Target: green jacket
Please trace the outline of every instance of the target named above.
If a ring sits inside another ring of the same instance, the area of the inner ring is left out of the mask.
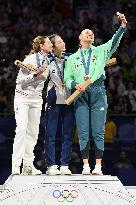
[[[119,44],[124,32],[124,30],[126,29],[121,26],[118,30],[113,36],[111,40],[110,40],[106,43],[96,47],[94,46],[90,47],[92,48],[92,52],[91,57],[89,71],[89,75],[91,78],[93,82],[100,78],[103,75],[105,75],[104,67],[105,67],[107,60],[109,60],[112,55],[116,50]],[[71,89],[74,88],[77,83],[81,84],[84,82],[85,70],[84,66],[83,66],[81,54],[79,48],[78,51],[70,56],[67,61],[66,66],[64,70],[64,81],[67,87]],[[85,60],[86,64],[87,62],[89,53],[89,49],[82,49]]]

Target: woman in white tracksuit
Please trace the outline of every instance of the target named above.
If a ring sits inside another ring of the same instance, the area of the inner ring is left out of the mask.
[[[34,175],[41,174],[41,172],[35,169],[33,165],[34,157],[34,148],[37,142],[39,130],[39,126],[42,106],[43,102],[42,95],[42,91],[44,86],[44,82],[46,79],[46,75],[44,75],[46,67],[49,63],[49,58],[48,60],[47,54],[52,51],[52,44],[47,36],[37,36],[33,41],[33,48],[29,55],[24,59],[23,63],[32,65],[36,67],[38,71],[31,73],[26,69],[20,68],[17,78],[16,85],[14,103],[14,107],[16,123],[16,133],[13,146],[12,165],[12,174],[20,174],[20,166],[23,159],[23,175]]]

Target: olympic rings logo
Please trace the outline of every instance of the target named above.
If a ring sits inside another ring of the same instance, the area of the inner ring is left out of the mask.
[[[74,199],[78,197],[78,191],[74,189],[70,191],[66,189],[62,191],[59,190],[59,189],[55,189],[57,190],[53,191],[53,197],[57,199],[58,202],[64,202],[66,200],[68,202],[73,202]]]

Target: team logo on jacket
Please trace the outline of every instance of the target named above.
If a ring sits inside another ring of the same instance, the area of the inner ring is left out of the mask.
[[[74,64],[74,67],[77,68],[83,65],[81,64]]]
[[[93,62],[97,59],[95,55],[93,55],[91,61]]]

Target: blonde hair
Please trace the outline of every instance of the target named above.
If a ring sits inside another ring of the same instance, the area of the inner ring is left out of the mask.
[[[29,55],[40,51],[40,44],[44,44],[45,43],[45,39],[49,37],[45,36],[37,36],[37,37],[33,39],[32,48],[32,49],[29,54]]]
[[[79,47],[83,47],[81,45],[81,39],[83,34],[86,33],[90,33],[90,30],[93,34],[92,30],[88,29],[85,29],[80,33],[79,38]]]

